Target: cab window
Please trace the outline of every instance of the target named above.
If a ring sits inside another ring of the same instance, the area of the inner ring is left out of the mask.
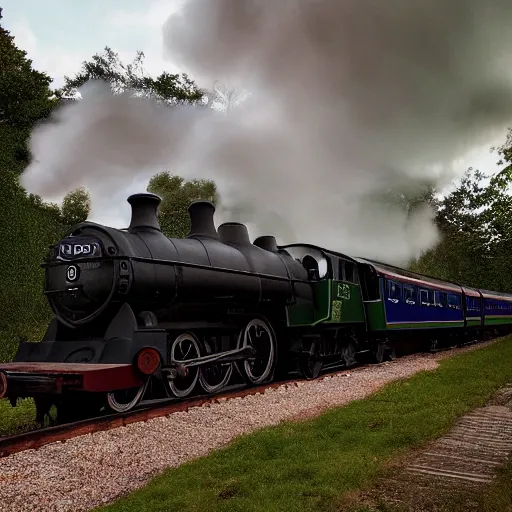
[[[345,261],[344,270],[345,268],[345,279],[346,281],[354,283],[355,281],[355,267],[354,263],[347,261]]]
[[[358,283],[356,266],[355,263],[341,259],[339,259],[338,274],[338,279],[344,281],[352,283]]]

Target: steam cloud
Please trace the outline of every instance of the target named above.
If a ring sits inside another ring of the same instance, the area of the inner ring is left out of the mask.
[[[249,99],[226,116],[207,108],[162,108],[146,100],[112,95],[99,83],[87,86],[82,102],[62,108],[51,123],[35,129],[30,146],[35,160],[22,177],[22,184],[30,191],[46,196],[67,192],[80,184],[90,187],[96,212],[109,202],[113,193],[141,174],[168,169],[187,178],[200,177],[215,179],[221,193],[221,219],[247,221],[254,235],[274,233],[284,243],[299,241],[314,243],[354,255],[362,255],[400,263],[433,245],[438,240],[429,208],[421,208],[408,215],[397,206],[375,199],[383,191],[394,190],[411,196],[427,184],[446,185],[454,176],[454,161],[476,146],[492,143],[512,119],[511,33],[512,2],[507,0],[189,0],[181,14],[171,16],[164,27],[164,45],[170,57],[200,81],[235,80],[251,92]]]

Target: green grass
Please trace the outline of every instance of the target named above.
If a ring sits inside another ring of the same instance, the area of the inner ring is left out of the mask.
[[[107,512],[240,511],[320,511],[325,512],[339,510],[345,493],[368,486],[392,458],[403,454],[446,432],[457,416],[485,403],[495,390],[512,379],[512,338],[507,337],[484,349],[473,351],[442,361],[439,369],[433,372],[421,372],[409,380],[392,383],[370,397],[330,411],[315,419],[297,423],[286,423],[239,438],[226,448],[172,470],[168,470],[138,491],[106,507],[95,509]]]
[[[35,406],[33,400],[29,399],[22,400],[18,402],[17,406],[13,408],[7,399],[0,399],[0,437],[15,435],[35,428]]]

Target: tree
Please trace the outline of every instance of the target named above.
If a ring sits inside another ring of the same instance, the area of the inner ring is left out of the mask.
[[[434,248],[428,251],[417,260],[411,262],[409,268],[418,272],[480,288],[512,292],[512,276],[508,270],[510,257],[512,253],[512,197],[508,191],[510,179],[507,172],[502,171],[491,177],[487,184],[487,177],[477,170],[469,169],[465,174],[456,188],[437,205],[436,222],[441,232],[441,242]]]
[[[62,223],[67,228],[84,221],[87,219],[90,212],[91,200],[89,192],[81,187],[69,193],[64,197],[61,208]]]
[[[31,127],[33,123],[48,116],[58,100],[50,89],[51,79],[47,74],[32,69],[32,61],[27,58],[26,52],[16,47],[14,43],[14,38],[7,30],[0,26],[0,124],[5,124],[19,128]]]
[[[491,150],[496,151],[500,157],[498,165],[502,165],[504,163],[510,164],[501,172],[504,173],[509,172],[512,165],[512,128],[509,128],[507,134],[506,139],[503,145],[497,148],[491,148]]]
[[[203,93],[186,74],[172,74],[164,72],[155,78],[150,77],[145,74],[143,65],[144,53],[139,51],[132,63],[126,65],[122,63],[117,53],[106,46],[102,54],[95,54],[90,61],[83,62],[81,71],[73,78],[65,77],[65,85],[59,93],[64,96],[75,96],[78,88],[90,80],[102,80],[108,82],[113,92],[117,95],[130,88],[137,94],[146,96],[172,104],[183,103],[197,103],[203,98]]]
[[[215,204],[217,200],[217,193],[215,184],[211,181],[207,180],[196,180],[186,181],[182,178],[178,176],[172,175],[168,172],[163,172],[154,176],[150,181],[147,190],[162,197],[162,201],[159,211],[159,220],[163,233],[169,237],[182,237],[186,236],[190,229],[190,225],[188,211],[188,207],[191,201],[202,199],[210,201]]]

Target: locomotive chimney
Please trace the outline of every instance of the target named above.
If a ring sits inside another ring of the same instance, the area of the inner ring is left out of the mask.
[[[150,229],[158,231],[161,231],[157,216],[158,207],[161,201],[160,197],[154,194],[148,193],[138,193],[130,196],[127,200],[131,206],[132,211],[131,220],[128,230],[130,232]]]
[[[191,224],[190,231],[186,238],[196,237],[200,236],[218,239],[219,236],[215,227],[213,219],[215,207],[211,202],[204,200],[200,200],[190,203],[188,210]]]
[[[276,240],[274,236],[268,235],[270,236],[261,236],[254,240],[254,245],[258,247],[267,251],[275,253],[278,252],[278,246]]]
[[[219,226],[218,230],[220,239],[223,243],[241,246],[251,245],[248,232],[247,227],[243,224],[235,222],[229,222],[223,224]]]

